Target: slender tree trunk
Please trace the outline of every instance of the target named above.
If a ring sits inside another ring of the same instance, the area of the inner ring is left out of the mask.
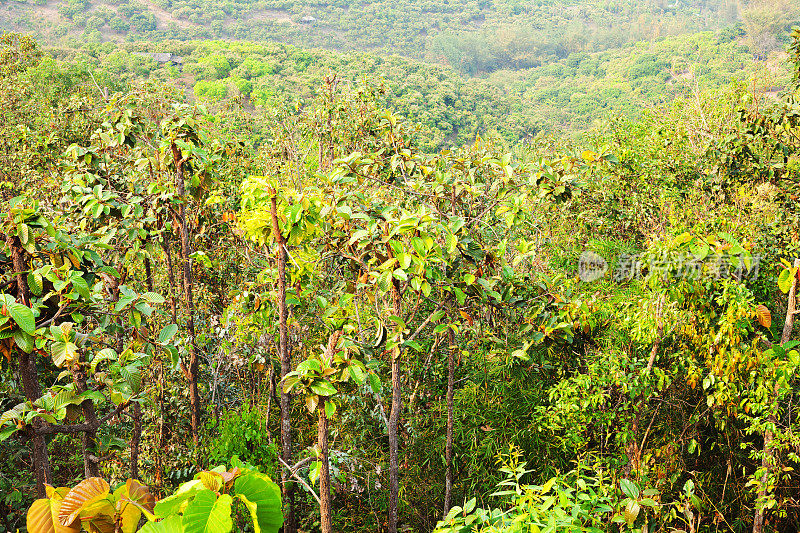
[[[81,432],[82,438],[84,466],[84,475],[86,478],[93,477],[99,477],[99,460],[96,455],[96,429]],[[70,368],[76,393],[81,394],[87,391],[85,371],[81,368],[80,364],[75,364]],[[96,427],[98,421],[93,401],[89,398],[80,403],[86,423]]]
[[[281,364],[281,380],[291,371],[291,362],[288,347],[288,331],[287,327],[288,313],[286,302],[286,279],[285,275],[286,263],[285,241],[280,231],[277,214],[277,194],[273,194],[271,201],[272,230],[277,248],[278,288],[277,303],[279,318],[279,340],[278,351]],[[281,388],[280,404],[281,408],[281,426],[282,458],[286,464],[292,464],[291,396]],[[287,504],[287,512],[285,517],[284,528],[285,533],[294,533],[298,530],[294,514],[294,484],[290,482],[288,473],[283,469],[282,476],[284,499]]]
[[[46,441],[44,436],[31,433],[31,453],[33,466],[37,481],[37,494],[40,499],[45,496],[45,483],[52,483],[52,472],[49,461]],[[28,401],[37,401],[41,395],[41,390],[38,380],[38,371],[34,355],[18,350],[19,354],[18,358],[20,379],[22,383],[24,393]],[[16,274],[17,298],[23,305],[30,306],[30,298],[27,283],[23,273],[27,270],[23,257],[24,251],[18,237],[8,237],[6,241],[12,255],[12,265]],[[34,424],[34,429],[42,422],[38,420]]]
[[[168,280],[168,290],[172,323],[177,323],[177,304],[175,294],[175,280],[171,249],[170,245],[165,233],[165,238],[161,243],[166,257]]]
[[[165,437],[164,414],[165,405],[164,384],[165,377],[163,361],[159,361],[159,387],[158,398],[159,408],[158,431],[158,446],[156,450],[155,465],[156,469],[155,476],[157,486],[161,487],[163,475],[163,455],[165,447]]]
[[[770,428],[775,426],[777,419],[774,409],[768,419],[768,426],[764,433],[764,442],[762,458],[762,467],[763,473],[760,482],[760,486],[757,496],[753,528],[753,533],[763,533],[765,511],[763,504],[766,497],[769,474],[774,465],[774,451],[771,446],[775,436]],[[797,276],[794,277],[788,296],[787,311],[781,338],[781,344],[788,342],[791,338],[797,305]],[[800,259],[795,259],[793,268],[800,268]],[[776,382],[775,390],[776,402],[778,394],[778,387]]]
[[[329,461],[328,436],[328,421],[325,407],[328,397],[320,396],[317,407],[318,415],[318,445],[320,452],[321,467],[320,472],[320,513],[321,533],[333,533],[331,498],[331,487]],[[323,356],[330,366],[338,343],[343,331],[337,329],[330,336]]]
[[[324,407],[327,397],[321,397],[317,408],[318,412],[318,444],[321,456],[320,483],[320,513],[321,533],[333,533],[332,520],[330,478],[328,442],[328,422]]]
[[[390,470],[390,493],[388,513],[388,533],[397,533],[399,489],[399,456],[398,452],[399,444],[398,440],[399,420],[402,407],[401,374],[400,364],[401,350],[399,345],[391,356],[392,401],[388,427]],[[393,279],[392,290],[393,313],[400,318],[402,310],[402,298],[399,291],[399,282]],[[402,338],[398,338],[398,344],[402,342]]]
[[[140,450],[140,446],[142,431],[142,415],[141,406],[138,402],[133,405],[133,430],[131,438],[130,467],[130,477],[138,480],[139,476],[138,462]],[[145,276],[145,280],[148,292],[154,292],[153,274],[149,257],[144,257]]]
[[[274,368],[271,361],[269,361],[269,376],[268,393],[266,409],[266,415],[265,426],[269,443],[272,444],[273,441],[270,426],[272,402],[272,398],[275,389]]]
[[[190,340],[190,353],[189,364],[186,372],[189,383],[189,393],[191,409],[191,424],[193,441],[195,446],[199,446],[199,432],[201,413],[201,409],[198,385],[199,361],[196,344],[194,318],[192,265],[190,256],[189,231],[186,219],[186,207],[183,165],[184,161],[176,144],[172,143],[171,147],[176,169],[176,184],[177,192],[181,199],[178,216],[181,236],[181,250],[183,265],[182,269],[185,309],[187,316],[187,324]]]
[[[448,377],[446,398],[447,400],[447,423],[446,436],[445,459],[446,464],[443,518],[447,515],[451,507],[452,487],[452,459],[453,437],[454,415],[454,360],[457,347],[455,343],[455,334],[452,328],[448,328]]]

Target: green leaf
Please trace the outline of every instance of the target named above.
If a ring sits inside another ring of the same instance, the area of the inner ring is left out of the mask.
[[[334,402],[330,401],[325,401],[324,406],[325,416],[330,419],[335,413],[336,411],[336,406]]]
[[[706,258],[710,251],[710,247],[708,243],[703,239],[695,238],[690,242],[689,247],[691,252],[698,260],[702,260]]]
[[[18,231],[18,235],[21,245],[27,245],[30,237],[29,227],[25,224],[22,223],[17,226]]]
[[[11,317],[23,331],[31,335],[33,335],[35,331],[35,319],[32,310],[28,307],[17,302],[13,302],[7,305],[7,308]]]
[[[378,277],[377,281],[377,285],[382,292],[388,292],[390,287],[390,280],[392,275],[392,271],[385,271]]]
[[[314,381],[311,385],[311,390],[316,394],[320,396],[333,396],[336,392],[336,388],[328,381]]]
[[[380,379],[376,373],[372,372],[369,375],[370,386],[374,394],[378,394],[381,390],[381,383]]]
[[[141,389],[142,375],[138,368],[132,365],[128,365],[120,369],[120,373],[130,388],[133,393],[138,393]]]
[[[158,339],[158,343],[163,345],[169,343],[174,337],[178,330],[178,326],[175,324],[169,324],[163,328],[159,334]]]
[[[88,285],[86,281],[79,272],[73,271],[70,276],[70,280],[73,288],[78,294],[87,299],[91,298]]]
[[[43,278],[39,272],[29,272],[27,276],[27,282],[30,289],[33,294],[38,296],[42,294],[43,288]]]
[[[92,373],[95,373],[98,365],[102,362],[108,360],[112,361],[116,361],[118,358],[116,351],[110,348],[104,348],[96,354],[92,360],[91,367]]]
[[[640,510],[640,505],[633,499],[628,501],[623,512],[623,515],[627,524],[629,528],[632,528],[639,514]]]
[[[23,331],[19,330],[15,330],[13,333],[13,337],[16,344],[22,351],[26,353],[30,353],[34,348],[34,338],[29,334]]]
[[[218,499],[214,492],[208,489],[203,489],[197,493],[184,512],[182,522],[184,533],[227,533],[231,531],[233,526],[231,514],[232,497],[228,494],[223,494]]]
[[[70,366],[76,362],[78,357],[77,346],[71,342],[55,341],[51,347],[51,354],[53,362],[59,368],[66,366]]]
[[[778,278],[778,285],[780,290],[784,293],[788,293],[790,290],[794,281],[794,277],[797,275],[795,269],[788,269],[788,268],[781,271]]]
[[[235,488],[236,493],[256,505],[255,515],[251,514],[256,532],[267,533],[277,533],[283,522],[281,497],[279,488],[267,475],[251,472],[236,479]]]
[[[408,269],[411,263],[412,257],[409,253],[402,253],[397,255],[398,261],[401,269],[405,270]]]
[[[154,513],[157,517],[162,518],[176,513],[185,501],[193,497],[196,493],[205,488],[200,480],[192,480],[181,485],[175,493],[157,502],[154,509]]]
[[[463,305],[465,301],[466,297],[466,295],[463,291],[456,287],[454,287],[454,291],[459,305]]]
[[[161,304],[165,302],[165,298],[159,294],[154,292],[146,292],[140,296],[150,303],[155,304]]]
[[[632,481],[627,479],[621,479],[620,482],[620,487],[623,493],[628,497],[634,499],[638,498],[639,494],[639,489],[636,484]]]
[[[144,525],[142,529],[139,530],[139,533],[183,533],[182,518],[180,515],[173,515],[159,522],[150,522]]]

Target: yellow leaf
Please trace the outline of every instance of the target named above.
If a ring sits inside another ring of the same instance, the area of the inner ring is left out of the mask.
[[[50,498],[36,500],[28,510],[26,524],[29,533],[76,533],[80,531],[80,523],[77,519],[65,526],[60,523],[58,519],[59,510],[62,504],[62,495],[58,492],[62,489],[53,489],[51,486],[48,492]]]
[[[90,505],[104,498],[109,494],[110,488],[107,482],[101,478],[93,477],[84,480],[74,487],[64,498],[58,516],[60,523],[64,525],[71,524],[79,518],[81,511]]]
[[[218,492],[224,483],[223,477],[219,473],[210,471],[201,471],[196,477],[201,480],[201,481],[205,487],[215,492]]]
[[[756,308],[756,312],[759,322],[762,326],[766,328],[770,328],[772,323],[771,314],[769,310],[765,305],[759,304]]]

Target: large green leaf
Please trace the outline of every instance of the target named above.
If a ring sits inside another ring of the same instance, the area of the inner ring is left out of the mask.
[[[34,340],[33,336],[29,334],[24,331],[18,329],[14,331],[12,336],[16,344],[23,352],[28,353],[32,352],[34,345]]]
[[[231,531],[232,527],[231,509],[232,497],[226,493],[219,497],[212,491],[208,489],[199,490],[193,500],[187,507],[183,515],[182,525],[185,533],[227,533]]]
[[[150,303],[157,304],[161,304],[165,302],[164,297],[157,293],[153,292],[147,292],[141,295],[141,296]]]
[[[139,530],[139,533],[183,533],[182,518],[180,515],[174,515],[158,522],[150,522],[144,525],[142,529]]]
[[[277,533],[283,522],[281,495],[279,488],[267,475],[251,472],[236,479],[235,490],[237,496],[241,496],[250,510],[249,502],[256,506],[255,513],[251,510],[251,515],[254,519],[254,525],[256,532],[267,533]]]
[[[193,480],[181,485],[175,493],[157,502],[154,509],[154,513],[157,517],[162,518],[169,516],[178,512],[183,503],[194,496],[197,492],[204,488],[203,483],[199,480]]]
[[[337,392],[336,388],[327,380],[316,380],[310,384],[311,390],[316,394],[320,396],[334,396]]]
[[[13,302],[6,306],[11,317],[23,331],[31,335],[33,335],[35,331],[35,319],[32,310],[28,307],[17,302]]]
[[[166,344],[170,342],[178,330],[178,326],[175,324],[169,324],[163,328],[159,334],[157,341],[161,344]]]
[[[780,272],[778,280],[778,285],[781,291],[785,293],[789,292],[794,281],[797,271],[793,269],[786,268]]]

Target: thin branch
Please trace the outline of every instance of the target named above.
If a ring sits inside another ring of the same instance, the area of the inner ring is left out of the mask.
[[[409,343],[415,340],[415,339],[422,331],[431,321],[433,317],[444,305],[440,303],[437,307],[423,322],[411,336],[405,342]]]
[[[289,471],[290,475],[294,478],[303,486],[308,490],[317,502],[317,503],[321,505],[321,501],[319,497],[315,491],[301,478],[297,475],[287,463],[280,457],[277,458],[283,466]]]

